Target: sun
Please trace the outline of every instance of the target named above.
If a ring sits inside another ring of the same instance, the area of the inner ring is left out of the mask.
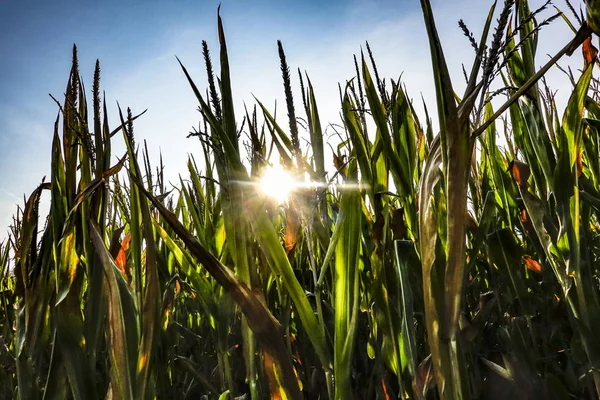
[[[262,192],[266,195],[275,199],[279,203],[283,203],[287,201],[290,194],[297,186],[292,175],[280,166],[272,166],[265,169],[259,184]]]

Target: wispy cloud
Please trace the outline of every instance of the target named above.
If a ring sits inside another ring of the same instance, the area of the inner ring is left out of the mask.
[[[3,188],[0,188],[0,193],[7,195],[15,200],[15,201],[19,201],[19,197],[16,196],[16,195],[9,191]]]
[[[359,55],[367,39],[374,53],[381,77],[397,79],[400,75],[422,116],[421,93],[433,116],[435,108],[428,43],[418,3],[413,1],[354,1],[321,8],[311,1],[291,12],[263,2],[251,5],[245,2],[225,2],[222,11],[227,36],[236,111],[241,117],[244,104],[254,105],[254,95],[272,109],[277,100],[279,119],[286,119],[276,40],[282,39],[292,74],[297,105],[300,100],[296,67],[308,72],[314,86],[323,124],[339,121],[338,81],[343,83],[354,75],[353,53]],[[141,31],[119,29],[123,37],[84,37],[74,31],[62,34],[61,48],[68,49],[73,41],[78,41],[82,58],[81,74],[90,89],[94,57],[100,57],[102,68],[102,86],[106,90],[111,126],[117,123],[116,100],[125,108],[129,106],[137,113],[148,107],[149,112],[135,123],[137,143],[147,140],[152,159],[157,160],[158,150],[162,150],[169,180],[176,182],[178,173],[186,174],[186,153],[201,154],[197,140],[186,139],[187,132],[198,123],[197,103],[174,57],[178,55],[202,88],[206,79],[199,41],[207,39],[211,48],[214,63],[218,65],[218,42],[216,32],[216,2],[209,13],[192,13],[194,17],[172,15],[161,20],[154,10],[151,17],[160,20],[159,28],[152,30],[150,20],[139,24]],[[23,54],[21,58],[11,58],[14,70],[26,62],[35,72],[29,81],[21,82],[22,90],[30,95],[12,99],[0,98],[0,104],[10,104],[10,108],[0,107],[0,192],[10,195],[10,201],[0,199],[0,233],[12,214],[12,200],[21,200],[16,194],[31,192],[49,168],[53,122],[57,110],[45,94],[32,89],[40,85],[45,88],[48,71],[35,54]],[[432,1],[449,67],[459,93],[463,87],[461,63],[473,60],[473,51],[457,25],[458,18],[463,18],[478,38],[491,1],[471,0]],[[541,32],[537,64],[546,62],[545,54],[554,52],[573,35],[559,19]],[[556,68],[547,75],[553,87],[559,90],[558,105],[564,108],[570,88],[569,80]],[[52,93],[61,97],[68,71],[69,53],[51,55],[61,58],[62,75],[53,77]],[[115,157],[123,153],[122,139],[116,136],[114,151]],[[576,54],[572,59],[565,59],[561,64],[579,66],[580,60]],[[146,43],[138,53],[134,44]],[[56,73],[58,66],[55,62],[51,74]]]

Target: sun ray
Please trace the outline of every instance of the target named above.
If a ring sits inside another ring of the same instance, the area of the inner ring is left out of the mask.
[[[289,194],[298,186],[291,174],[282,167],[280,166],[267,167],[260,181],[260,190],[266,195],[275,199],[279,203],[283,203],[287,202]]]

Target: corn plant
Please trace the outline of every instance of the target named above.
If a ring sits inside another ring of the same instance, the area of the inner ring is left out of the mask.
[[[51,177],[42,181],[16,213],[7,242],[0,243],[0,398],[188,398],[365,399],[596,398],[600,395],[598,278],[600,189],[600,107],[597,81],[593,76],[597,55],[586,22],[579,31],[564,14],[575,35],[546,65],[536,71],[536,44],[543,27],[562,15],[541,19],[550,2],[530,11],[527,1],[506,0],[498,10],[492,4],[478,41],[463,22],[458,23],[475,52],[463,93],[455,93],[429,1],[420,1],[428,36],[436,91],[436,105],[424,104],[424,115],[419,117],[402,81],[380,78],[371,46],[354,58],[356,75],[340,86],[340,125],[332,125],[340,142],[328,141],[310,76],[299,69],[295,82],[282,43],[277,42],[287,117],[285,125],[259,99],[236,121],[224,23],[218,14],[218,63],[213,65],[207,41],[201,42],[206,69],[206,90],[177,59],[199,105],[199,124],[189,136],[201,142],[202,153],[189,155],[188,168],[172,191],[167,190],[162,159],[154,166],[148,155],[148,143],[136,144],[133,111],[118,109],[118,127],[110,129],[105,101],[100,98],[100,66],[94,70],[91,108],[87,102],[74,47],[71,72],[53,131]],[[577,77],[571,73],[572,93],[565,110],[558,110],[544,74],[566,53],[574,54],[582,42],[585,67]],[[263,174],[279,164],[296,184],[285,203],[276,203],[259,189]],[[39,215],[39,201],[48,194],[51,208],[47,219]],[[127,153],[113,157],[111,144],[122,137]],[[438,118],[439,133],[433,131],[432,118]]]

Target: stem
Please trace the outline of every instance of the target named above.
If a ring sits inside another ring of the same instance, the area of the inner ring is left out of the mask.
[[[319,283],[317,268],[317,264],[313,253],[313,249],[310,240],[312,233],[309,225],[305,218],[305,235],[307,242],[308,253],[311,264],[311,268],[313,276],[315,296],[318,320],[324,337],[327,337],[325,330],[325,325],[321,295],[321,287]],[[324,368],[329,399],[333,399],[335,394],[333,384],[333,375],[330,369]]]
[[[486,121],[472,133],[472,137],[476,137],[483,133],[490,125],[524,94],[543,77],[548,70],[557,63],[559,59],[566,54],[571,55],[589,36],[593,31],[584,23],[574,38],[565,46],[549,61],[521,87]]]

